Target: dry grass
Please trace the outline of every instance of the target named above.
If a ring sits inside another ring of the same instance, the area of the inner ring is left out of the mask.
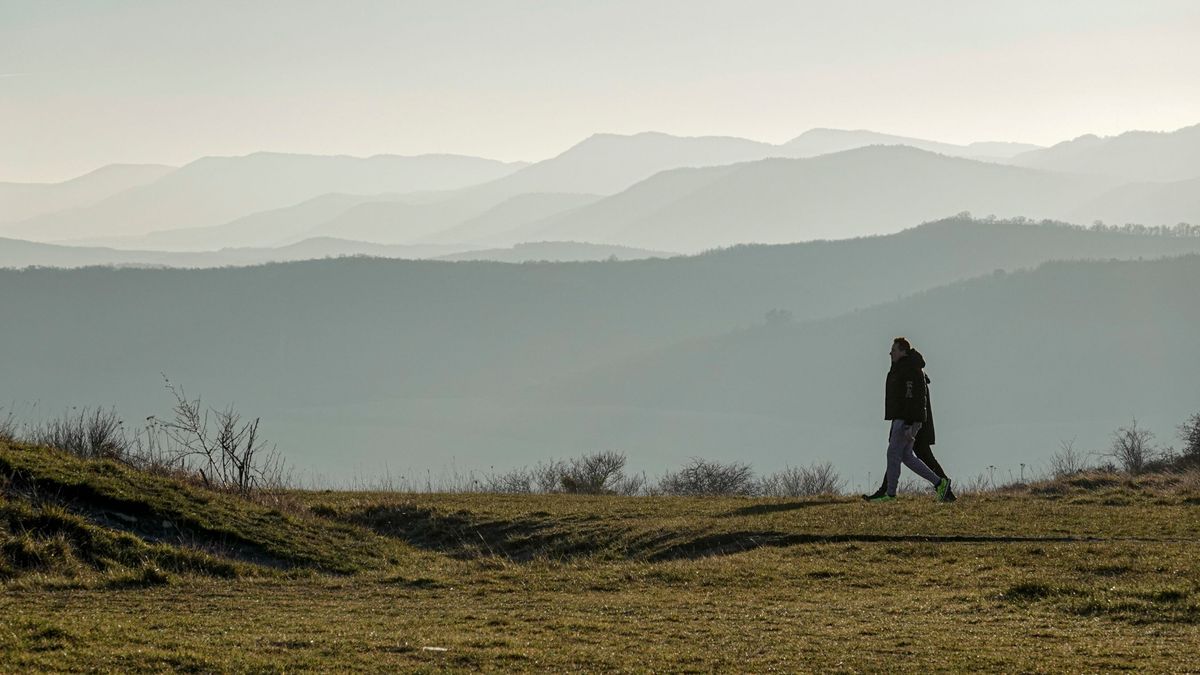
[[[340,575],[263,570],[222,579],[199,566],[156,575],[151,567],[126,565],[119,574],[98,571],[84,559],[73,569],[33,564],[8,582],[0,603],[0,660],[4,670],[199,671],[491,670],[584,671],[895,671],[942,670],[1028,671],[1191,670],[1200,636],[1200,516],[1195,474],[1153,477],[1089,474],[1007,491],[965,496],[952,505],[913,495],[888,504],[867,504],[856,498],[759,499],[545,495],[421,495],[287,492],[274,507],[216,494],[207,513],[234,521],[249,538],[258,518],[264,538],[322,560],[354,561],[355,571]],[[26,557],[77,551],[79,542],[27,526],[24,533],[8,530],[12,548],[35,544]],[[37,508],[56,509],[57,518],[112,532],[65,506],[29,504],[10,490],[9,505],[35,521]],[[83,469],[25,459],[24,470],[71,477]],[[287,522],[301,523],[313,540],[282,535]],[[293,569],[313,569],[297,556]],[[109,490],[123,483],[107,475]]]

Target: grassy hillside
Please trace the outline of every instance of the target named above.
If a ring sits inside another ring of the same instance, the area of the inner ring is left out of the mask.
[[[359,529],[281,511],[270,506],[201,488],[180,477],[152,475],[111,460],[89,462],[55,450],[0,443],[0,472],[7,523],[4,559],[0,559],[0,577],[13,578],[32,573],[88,578],[90,573],[111,574],[174,572],[234,577],[261,569],[299,569],[342,574],[380,567],[393,553],[385,541],[364,535]]]
[[[55,451],[0,445],[1,529],[0,659],[16,670],[475,670],[1040,670],[1187,670],[1200,632],[1200,566],[1192,553],[1200,538],[1200,483],[1195,476],[1088,474],[985,494],[964,494],[956,504],[938,504],[922,494],[882,506],[837,496],[792,500],[289,492],[285,511],[104,462],[78,460]],[[160,520],[170,519],[186,537],[157,532]]]

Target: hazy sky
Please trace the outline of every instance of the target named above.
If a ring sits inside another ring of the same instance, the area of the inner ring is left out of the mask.
[[[1085,133],[1112,134],[1131,129],[1171,130],[1200,122],[1200,4],[1194,0],[951,0],[842,2],[669,0],[285,1],[0,0],[0,180],[58,181],[112,162],[185,163],[205,154],[243,154],[259,150],[357,155],[450,152],[512,160],[550,157],[594,132],[662,131],[682,135],[732,135],[779,143],[813,127],[861,128],[955,142],[1010,140],[1049,144]]]

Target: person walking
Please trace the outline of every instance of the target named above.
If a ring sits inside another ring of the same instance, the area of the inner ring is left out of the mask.
[[[883,495],[869,497],[869,501],[882,502],[894,500],[902,464],[930,482],[935,488],[938,500],[943,500],[950,489],[950,480],[935,473],[915,455],[913,448],[916,437],[927,418],[926,386],[924,373],[916,358],[911,354],[912,346],[906,338],[898,337],[893,340],[890,352],[892,364],[886,377],[885,390],[885,419],[891,422],[887,455],[886,489]]]
[[[924,373],[926,418],[915,437],[913,449],[915,455],[930,469],[941,478],[948,480],[948,476],[933,454],[932,447],[936,440],[932,406],[929,387],[930,381],[929,375]],[[870,500],[887,494],[887,478],[885,469],[881,484],[875,493],[868,495],[863,495],[863,499]],[[922,354],[915,348],[909,348],[909,354],[914,360],[917,367],[924,369],[927,364]],[[943,501],[951,502],[957,499],[951,488],[947,488]]]

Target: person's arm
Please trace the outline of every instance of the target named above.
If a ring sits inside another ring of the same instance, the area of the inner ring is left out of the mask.
[[[904,415],[905,431],[910,440],[915,438],[926,418],[926,389],[924,373],[920,369],[916,369],[912,372],[907,374],[904,379],[905,395]]]

